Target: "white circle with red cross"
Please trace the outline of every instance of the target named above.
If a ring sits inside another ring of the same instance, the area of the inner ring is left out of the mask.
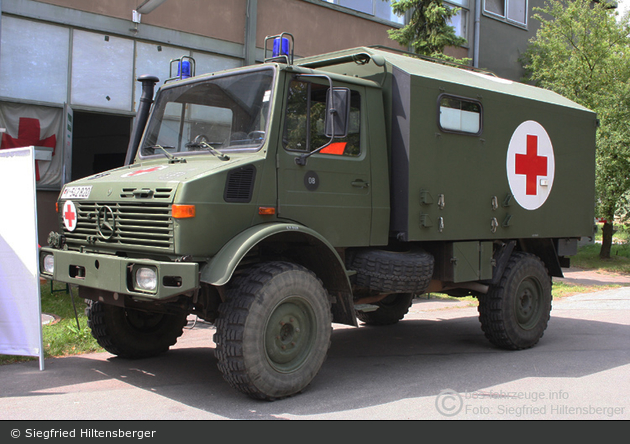
[[[71,200],[67,200],[64,204],[62,210],[62,217],[64,225],[68,231],[73,231],[76,229],[78,218],[78,214],[76,208],[74,204]]]
[[[506,163],[507,173],[510,189],[512,194],[519,205],[528,210],[534,210],[540,208],[546,201],[551,191],[554,179],[555,169],[555,160],[552,142],[543,126],[537,122],[529,120],[522,123],[517,127],[512,136],[508,147]]]

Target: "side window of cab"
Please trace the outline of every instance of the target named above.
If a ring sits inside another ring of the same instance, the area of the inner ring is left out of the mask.
[[[326,85],[298,80],[293,80],[289,86],[283,140],[284,148],[289,151],[310,152],[328,143],[331,139],[326,130],[326,115],[327,99],[330,87]],[[336,136],[330,144],[318,153],[348,156],[357,156],[361,153],[360,146],[361,98],[359,91],[350,90],[350,99],[347,132],[343,137]]]

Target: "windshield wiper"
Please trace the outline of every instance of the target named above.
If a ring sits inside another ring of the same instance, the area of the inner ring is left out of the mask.
[[[186,163],[186,159],[176,157],[169,153],[166,148],[175,149],[175,147],[171,146],[166,146],[166,147],[159,145],[155,145],[150,147],[149,148],[154,150],[155,153],[155,147],[156,148],[158,148],[163,151],[163,152],[169,160],[169,163],[176,163],[180,162],[182,163]]]
[[[199,145],[205,148],[214,155],[218,157],[220,159],[224,161],[226,161],[230,159],[226,154],[222,153],[216,149],[211,146],[211,145],[204,141],[200,141],[202,142],[198,142]]]

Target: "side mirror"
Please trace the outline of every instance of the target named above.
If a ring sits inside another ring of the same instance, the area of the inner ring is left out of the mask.
[[[350,110],[350,89],[341,87],[334,87],[328,89],[327,108],[327,112],[325,118],[325,136],[333,138],[342,138],[347,136]]]

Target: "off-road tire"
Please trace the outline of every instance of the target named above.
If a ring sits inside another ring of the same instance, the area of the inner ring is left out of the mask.
[[[536,255],[518,252],[512,255],[498,284],[491,286],[488,293],[479,297],[479,318],[483,332],[489,341],[502,349],[517,350],[529,348],[535,345],[542,337],[547,327],[550,317],[552,297],[551,292],[551,279],[543,262]]]
[[[168,351],[169,347],[175,344],[183,332],[183,328],[187,323],[187,317],[186,313],[176,314],[169,314],[153,313],[125,308],[86,299],[87,306],[85,310],[88,326],[99,345],[109,352],[122,358],[133,359],[152,357]]]
[[[434,259],[432,255],[423,251],[400,252],[381,250],[363,250],[357,252],[352,259],[351,268],[356,271],[355,282],[358,287],[365,288],[383,293],[407,293],[422,294],[427,288],[433,275]]]
[[[375,304],[379,307],[377,310],[364,312],[362,311],[357,311],[357,318],[367,325],[379,326],[386,325],[392,325],[398,323],[408,312],[413,300],[414,295],[411,293],[395,293],[388,296]]]
[[[215,322],[216,328],[214,339],[216,346],[215,355],[218,360],[218,367],[229,385],[254,399],[273,400],[284,398],[301,392],[311,383],[325,360],[330,344],[332,329],[332,317],[329,297],[320,280],[306,268],[291,263],[278,261],[265,263],[253,266],[236,277],[227,292],[226,301],[219,306],[219,316]]]

